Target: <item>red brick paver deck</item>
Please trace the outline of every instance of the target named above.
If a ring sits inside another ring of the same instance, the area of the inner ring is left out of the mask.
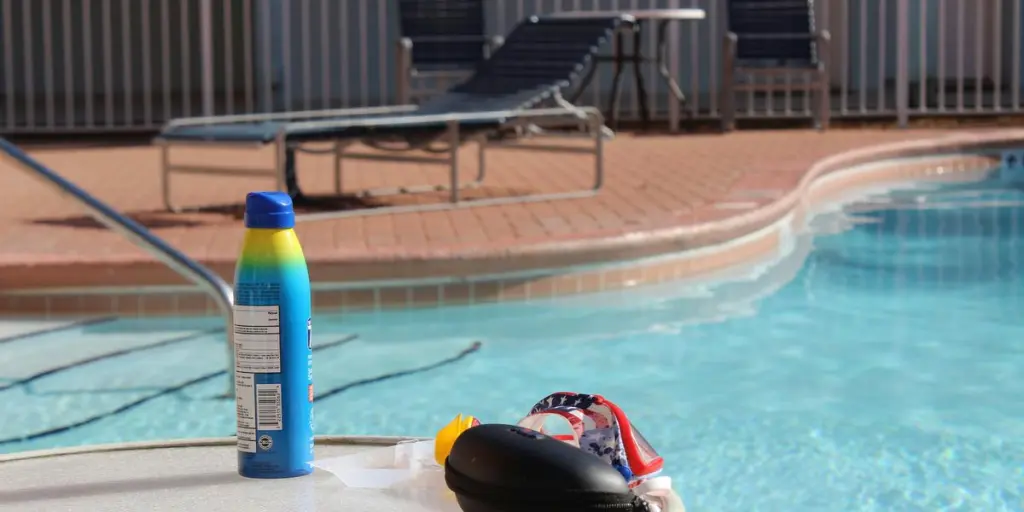
[[[597,196],[585,199],[305,222],[297,227],[315,280],[359,280],[431,276],[466,276],[505,269],[500,265],[474,264],[469,260],[502,260],[501,255],[538,244],[586,242],[670,226],[700,223],[733,215],[753,204],[764,205],[792,189],[813,162],[837,152],[889,142],[949,135],[945,130],[863,130],[742,132],[726,135],[633,136],[624,133],[606,145],[606,186]],[[156,279],[152,259],[123,239],[83,218],[76,204],[0,160],[0,290],[100,282],[166,284],[183,282],[169,273]],[[229,276],[244,231],[235,212],[172,214],[162,211],[159,194],[158,153],[152,146],[107,148],[34,148],[29,153],[97,197],[134,217],[179,249]],[[518,191],[551,191],[587,185],[592,167],[590,156],[494,149],[488,152],[488,181],[481,193],[495,195]],[[175,176],[173,183],[175,197],[184,204],[239,204],[247,191],[274,187],[271,179],[210,176]],[[446,181],[444,168],[360,161],[346,163],[345,188]],[[268,165],[270,156],[264,151],[178,149],[182,160]],[[299,156],[300,180],[308,193],[329,194],[332,189],[329,157]],[[537,268],[557,266],[557,259],[543,258],[516,266]],[[474,148],[466,148],[466,176],[473,175]],[[329,270],[316,264],[331,262]]]

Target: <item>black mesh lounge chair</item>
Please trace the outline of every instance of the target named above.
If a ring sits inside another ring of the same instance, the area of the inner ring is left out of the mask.
[[[775,78],[789,74],[800,74],[808,79],[808,92],[816,90],[816,102],[812,102],[816,127],[823,130],[828,128],[830,108],[830,85],[826,60],[829,54],[830,36],[828,31],[815,31],[813,0],[728,0],[728,30],[725,40],[722,83],[721,87],[723,131],[734,129],[735,109],[735,95],[737,91],[763,90],[767,87],[756,78]]]
[[[441,85],[448,86],[471,75],[481,61],[488,57],[504,41],[501,36],[487,37],[484,9],[484,0],[399,0],[400,30],[396,59],[398,101],[405,103],[418,99],[423,95],[442,91]]]
[[[517,25],[494,55],[481,63],[471,78],[418,107],[410,105],[374,108],[194,118],[170,121],[154,141],[162,147],[162,175],[163,197],[168,210],[177,211],[171,200],[169,179],[172,172],[232,174],[239,175],[239,169],[213,168],[171,164],[169,147],[186,144],[271,145],[275,148],[275,168],[243,170],[245,175],[275,175],[279,191],[286,188],[299,203],[302,198],[294,179],[295,151],[307,143],[333,143],[336,193],[342,193],[341,166],[343,159],[386,160],[441,163],[450,166],[450,181],[447,186],[407,187],[396,192],[449,189],[451,203],[458,203],[460,185],[458,151],[460,144],[472,140],[479,144],[477,185],[483,180],[485,166],[484,149],[496,140],[509,148],[562,151],[595,155],[595,182],[586,191],[475,200],[472,204],[490,204],[593,195],[602,185],[603,156],[602,141],[607,130],[598,109],[575,107],[562,98],[561,92],[572,85],[593,62],[594,56],[622,25],[633,23],[628,15],[594,19],[530,18]],[[520,146],[509,144],[506,135],[526,132],[535,127],[577,127],[585,125],[594,147],[531,144]],[[423,149],[447,155],[441,158],[408,155],[352,152],[350,146],[358,141],[388,149]],[[395,208],[377,208],[351,212],[337,212],[322,215],[338,216],[390,212]],[[451,205],[420,205],[416,209],[440,209]],[[394,194],[393,190],[364,192],[360,195]]]

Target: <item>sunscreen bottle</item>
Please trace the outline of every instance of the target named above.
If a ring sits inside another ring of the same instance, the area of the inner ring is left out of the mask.
[[[313,455],[312,403],[313,399],[311,333],[311,292],[308,271],[302,250],[294,230],[295,217],[291,198],[283,192],[254,192],[247,195],[245,217],[246,232],[235,275],[234,331],[238,469],[239,475],[252,478],[288,478],[312,473]]]

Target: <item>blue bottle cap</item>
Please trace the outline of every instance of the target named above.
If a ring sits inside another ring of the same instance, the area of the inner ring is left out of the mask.
[[[252,192],[247,195],[244,222],[246,228],[267,229],[282,229],[293,228],[295,224],[295,216],[291,197],[285,192]]]

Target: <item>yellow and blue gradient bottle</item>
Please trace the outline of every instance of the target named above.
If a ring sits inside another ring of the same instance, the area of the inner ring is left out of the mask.
[[[286,478],[312,473],[313,447],[312,408],[313,396],[311,334],[311,291],[307,265],[294,229],[295,217],[291,198],[284,192],[252,192],[246,198],[245,225],[247,229],[236,269],[234,323],[235,365],[238,453],[239,475],[252,478]]]

